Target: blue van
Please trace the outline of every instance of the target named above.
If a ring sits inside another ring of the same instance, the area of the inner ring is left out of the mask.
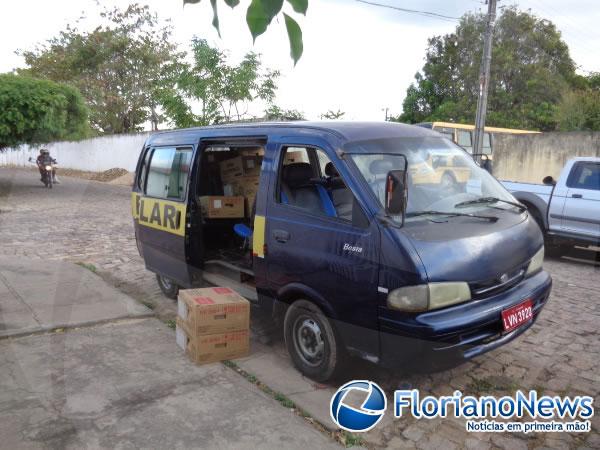
[[[149,137],[140,155],[132,196],[132,207],[137,245],[148,269],[156,274],[161,290],[175,299],[179,288],[188,288],[206,283],[233,288],[272,316],[273,323],[282,325],[287,348],[298,370],[316,380],[328,380],[341,369],[347,353],[387,367],[428,358],[466,360],[503,345],[523,333],[533,324],[550,295],[552,280],[543,269],[543,239],[539,228],[527,211],[494,178],[476,164],[465,151],[436,132],[419,127],[393,123],[323,122],[295,122],[232,125],[159,132]]]

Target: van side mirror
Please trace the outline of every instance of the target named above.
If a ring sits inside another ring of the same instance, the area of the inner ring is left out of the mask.
[[[554,180],[552,176],[547,176],[542,180],[543,184],[548,185],[555,186],[556,184],[556,180]]]
[[[407,192],[406,179],[406,170],[392,170],[388,172],[386,180],[385,197],[385,210],[388,215],[403,215],[406,207]]]

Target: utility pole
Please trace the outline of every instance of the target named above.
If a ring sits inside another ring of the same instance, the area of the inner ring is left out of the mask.
[[[486,115],[491,62],[492,56],[492,48],[493,34],[496,16],[496,0],[487,0],[488,8],[487,21],[483,49],[482,62],[480,74],[479,93],[475,124],[474,145],[474,153],[478,155],[477,158],[481,158],[483,142]]]
[[[388,116],[389,118],[388,114],[389,108],[387,107],[385,108],[383,108],[382,111],[385,111],[385,119],[386,123],[388,120]]]

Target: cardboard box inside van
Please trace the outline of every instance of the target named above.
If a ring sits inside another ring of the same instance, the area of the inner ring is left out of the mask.
[[[245,215],[245,206],[244,197],[240,196],[202,196],[200,199],[200,203],[203,216],[209,218],[243,218]]]

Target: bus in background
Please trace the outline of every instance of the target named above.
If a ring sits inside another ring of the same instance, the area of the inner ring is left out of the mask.
[[[541,132],[536,131],[491,127],[485,127],[482,149],[482,154],[474,155],[473,152],[475,126],[471,125],[446,122],[423,122],[415,125],[436,131],[446,136],[455,143],[462,147],[469,153],[479,162],[483,159],[492,159],[494,135],[499,134],[536,134]]]

